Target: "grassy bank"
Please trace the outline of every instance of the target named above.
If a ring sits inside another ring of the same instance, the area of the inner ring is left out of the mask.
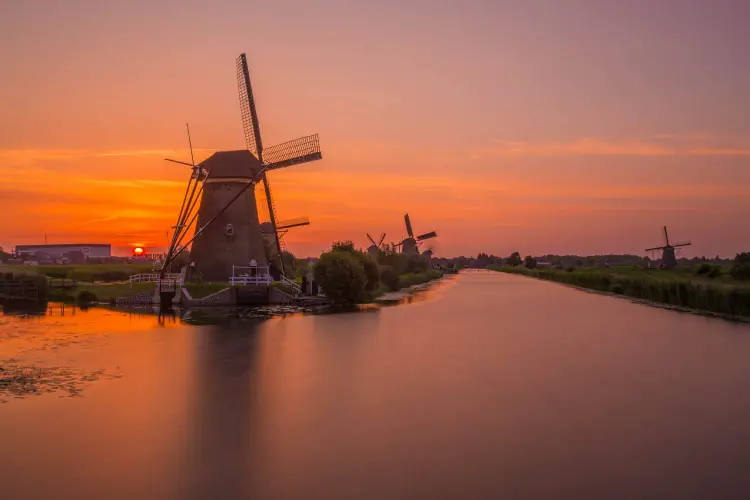
[[[186,283],[185,287],[190,295],[194,299],[198,299],[206,297],[214,293],[229,287],[232,286],[227,282],[225,283]]]
[[[0,272],[9,272],[32,275],[46,276],[50,278],[69,279],[86,282],[102,281],[107,282],[127,280],[129,276],[145,272],[151,272],[152,264],[92,264],[90,265],[41,265],[37,266],[21,265],[0,265]]]
[[[732,316],[750,317],[750,283],[725,279],[713,279],[688,273],[663,270],[646,270],[627,268],[558,270],[560,269],[528,269],[521,266],[515,267],[491,267],[496,271],[523,275],[577,286],[588,289],[612,293],[669,305]]]
[[[399,288],[407,288],[414,285],[426,283],[439,278],[442,277],[442,272],[438,270],[430,269],[423,272],[403,274],[399,276]]]
[[[49,300],[53,301],[66,302],[72,303],[77,301],[77,297],[83,292],[93,294],[96,298],[96,300],[91,299],[91,301],[98,302],[109,302],[117,298],[131,296],[143,292],[155,289],[155,284],[151,283],[134,283],[131,288],[130,284],[107,284],[79,283],[77,287],[64,290],[50,289]]]

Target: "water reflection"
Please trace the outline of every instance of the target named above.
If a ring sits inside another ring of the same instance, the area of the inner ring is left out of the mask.
[[[181,479],[184,498],[250,498],[249,480],[253,473],[249,453],[252,448],[251,438],[252,430],[257,424],[253,415],[256,399],[257,374],[255,369],[258,353],[258,321],[204,328],[195,338],[195,366],[191,388],[190,419],[188,426],[186,468]]]

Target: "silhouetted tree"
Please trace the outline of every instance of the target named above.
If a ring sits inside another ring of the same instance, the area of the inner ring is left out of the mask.
[[[529,255],[527,255],[524,259],[524,263],[525,267],[529,269],[533,269],[537,267],[537,260],[533,257]]]
[[[513,252],[506,260],[507,264],[512,266],[515,267],[522,264],[523,262],[520,256],[520,252]]]
[[[322,254],[314,268],[314,278],[322,286],[326,296],[339,305],[350,305],[358,303],[364,300],[364,293],[367,282],[366,272],[360,261],[352,252],[344,251],[333,251]]]

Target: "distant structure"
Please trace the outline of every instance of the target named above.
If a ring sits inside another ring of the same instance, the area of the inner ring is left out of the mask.
[[[663,226],[665,245],[646,249],[647,252],[658,251],[662,251],[662,266],[667,269],[673,269],[677,264],[675,249],[677,248],[691,245],[691,242],[686,242],[674,244],[670,244],[668,236],[667,226]]]
[[[190,255],[191,267],[206,281],[227,281],[232,274],[236,265],[253,267],[253,276],[269,272],[268,266],[271,262],[284,275],[284,265],[281,257],[283,246],[281,238],[289,228],[310,224],[308,219],[279,224],[267,174],[269,171],[321,159],[318,134],[307,136],[263,149],[258,116],[251,86],[246,54],[241,54],[236,61],[241,113],[247,150],[217,152],[199,164],[180,162],[193,168],[169,248],[162,267],[163,275],[175,257],[192,244]],[[269,221],[266,225],[260,223],[254,185],[263,180]],[[186,236],[196,220],[193,237],[186,241]]]
[[[83,243],[79,244],[51,244],[29,245],[16,245],[16,254],[20,256],[27,256],[31,255],[42,256],[47,256],[53,258],[62,258],[69,254],[81,254],[85,259],[90,258],[106,258],[111,257],[111,244],[104,244]]]
[[[366,235],[371,244],[367,249],[368,253],[373,256],[377,256],[382,250],[384,241],[387,233],[382,233],[381,238],[377,244],[368,232]]]
[[[437,233],[434,231],[429,232],[415,237],[413,231],[408,213],[404,215],[405,224],[408,237],[406,238],[396,245],[401,247],[401,252],[408,255],[419,255],[419,246],[421,246],[424,241],[436,237]]]

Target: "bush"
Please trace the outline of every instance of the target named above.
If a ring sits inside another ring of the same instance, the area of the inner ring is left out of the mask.
[[[84,307],[98,302],[98,297],[93,293],[87,290],[82,290],[77,294],[76,298],[76,302],[79,306]]]
[[[386,286],[389,291],[395,291],[399,289],[399,276],[395,269],[391,266],[381,266],[380,271],[380,281]]]
[[[537,260],[531,256],[529,255],[524,258],[524,266],[529,269],[535,269],[537,266]]]
[[[736,280],[750,280],[750,264],[734,264],[730,271],[731,276]]]
[[[721,276],[722,272],[722,270],[721,266],[715,265],[717,266],[711,266],[711,268],[707,274],[709,278],[715,278]]]
[[[696,272],[696,274],[701,275],[705,275],[709,273],[712,269],[711,265],[707,263],[702,263],[698,268]]]
[[[319,283],[328,298],[338,305],[352,305],[362,301],[367,283],[367,275],[363,266],[359,259],[349,251],[335,251],[322,254],[315,266],[314,271],[315,280]]]
[[[357,257],[361,264],[365,272],[366,280],[365,291],[373,291],[379,288],[380,284],[380,271],[377,264],[374,259],[367,254],[362,252],[355,252],[355,257]]]

